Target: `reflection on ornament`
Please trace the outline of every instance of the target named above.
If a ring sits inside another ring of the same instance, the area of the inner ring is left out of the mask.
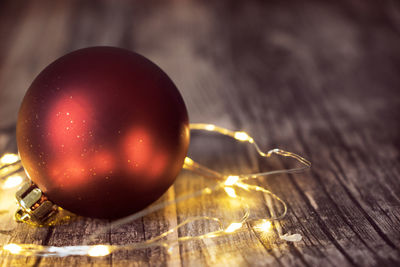
[[[222,218],[205,216],[197,217],[193,217],[185,220],[176,226],[151,239],[132,244],[124,245],[109,245],[103,244],[59,247],[53,246],[42,246],[34,244],[7,244],[2,246],[3,250],[15,254],[30,256],[47,256],[62,257],[76,255],[85,255],[95,257],[105,256],[115,251],[124,250],[131,250],[155,247],[158,246],[166,248],[169,251],[174,246],[183,242],[201,240],[209,238],[215,238],[233,234],[243,229],[245,225],[250,227],[251,223],[254,230],[260,232],[262,237],[271,231],[272,225],[271,221],[282,219],[285,215],[287,211],[286,203],[272,192],[260,186],[246,183],[247,180],[263,176],[286,173],[296,173],[311,167],[311,163],[305,159],[293,153],[278,149],[274,149],[265,153],[260,150],[254,139],[244,132],[236,132],[210,124],[190,124],[191,130],[200,130],[211,131],[231,137],[239,141],[247,142],[253,145],[258,153],[262,157],[267,158],[274,154],[285,157],[293,158],[303,165],[300,167],[283,170],[278,170],[251,174],[229,175],[224,175],[199,164],[186,156],[184,163],[184,169],[190,170],[209,178],[216,179],[217,183],[212,187],[207,187],[193,193],[181,196],[173,200],[153,205],[147,208],[129,216],[113,222],[97,231],[89,237],[89,242],[93,242],[103,233],[130,222],[171,205],[177,204],[186,200],[204,195],[209,195],[218,190],[224,189],[230,198],[239,198],[240,202],[243,206],[244,213],[241,219],[233,221],[224,225]],[[235,189],[241,190],[259,192],[269,195],[283,205],[283,212],[269,218],[249,219],[250,213],[249,207],[245,198],[241,197]],[[172,233],[176,233],[179,229],[188,224],[198,221],[209,221],[218,225],[218,230],[195,236],[180,236],[174,240],[167,240],[164,238]],[[297,234],[291,235],[286,234],[279,237],[283,240],[297,242],[301,240],[301,235]]]

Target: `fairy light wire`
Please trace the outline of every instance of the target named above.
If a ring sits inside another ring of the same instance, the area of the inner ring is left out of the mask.
[[[262,176],[266,176],[275,174],[290,173],[296,173],[301,172],[311,167],[311,162],[300,156],[294,153],[282,150],[277,148],[270,150],[266,153],[262,151],[254,139],[245,132],[241,131],[234,131],[211,124],[198,123],[194,123],[190,124],[190,130],[200,130],[212,132],[231,137],[239,141],[251,143],[260,157],[268,158],[274,154],[285,157],[293,158],[297,161],[303,166],[294,168],[264,172],[248,174],[242,174],[236,175],[243,179],[247,179],[256,178]],[[195,164],[192,165],[185,160],[184,168],[196,171],[197,170],[204,172],[208,172],[215,175],[223,176],[223,175],[206,167],[191,161]]]
[[[168,201],[153,205],[145,209],[124,218],[115,221],[106,226],[99,229],[89,236],[88,240],[85,244],[77,246],[45,246],[33,244],[16,244],[12,243],[1,246],[3,251],[7,251],[13,254],[24,255],[29,255],[49,257],[62,257],[75,255],[96,257],[109,255],[111,253],[118,250],[130,250],[148,248],[156,246],[170,248],[177,244],[183,242],[213,238],[234,234],[244,228],[250,220],[250,208],[246,202],[246,199],[237,194],[235,189],[258,192],[269,195],[283,206],[283,211],[277,215],[273,215],[269,218],[251,219],[251,221],[261,221],[253,228],[260,231],[269,231],[272,220],[280,220],[287,214],[287,205],[282,199],[272,192],[260,186],[246,183],[247,180],[275,174],[292,173],[297,173],[305,170],[311,167],[311,163],[299,155],[279,149],[272,149],[265,153],[260,148],[253,138],[243,131],[233,131],[211,124],[195,123],[190,125],[190,130],[198,130],[212,132],[227,136],[242,142],[247,142],[253,146],[260,157],[267,158],[275,154],[280,156],[294,159],[302,165],[294,168],[247,174],[225,175],[200,164],[187,157],[185,158],[183,169],[189,170],[199,174],[204,177],[216,179],[217,183],[211,187],[207,187],[189,194],[184,195]],[[225,225],[220,218],[207,216],[198,216],[189,218],[170,229],[151,239],[131,244],[119,245],[111,245],[99,244],[91,245],[100,235],[112,229],[131,222],[154,212],[165,208],[171,205],[175,205],[189,199],[211,194],[216,191],[224,189],[230,198],[238,198],[244,207],[244,215],[238,220]],[[218,224],[218,230],[213,231],[193,236],[181,236],[172,240],[164,239],[169,235],[177,231],[186,225],[201,220],[213,222]],[[0,160],[0,170],[7,170],[6,168],[13,165],[20,166],[20,161],[18,155],[6,154]]]

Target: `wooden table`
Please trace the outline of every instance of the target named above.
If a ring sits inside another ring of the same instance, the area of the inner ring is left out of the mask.
[[[398,1],[308,1],[283,4],[279,1],[140,1],[9,1],[0,2],[0,153],[16,152],[15,126],[19,105],[26,90],[36,75],[53,60],[70,51],[87,46],[108,45],[123,47],[139,52],[152,60],[168,73],[183,95],[192,122],[213,123],[231,129],[248,131],[264,150],[277,147],[303,155],[313,163],[312,170],[300,174],[273,176],[258,179],[256,183],[273,191],[287,202],[289,209],[285,219],[273,223],[273,228],[267,236],[260,235],[250,224],[236,234],[219,238],[182,243],[168,252],[163,248],[123,251],[99,258],[82,257],[48,258],[15,256],[5,252],[0,253],[2,266],[72,266],[76,265],[123,266],[205,266],[398,266],[400,262],[400,149],[400,7]],[[210,215],[230,219],[241,213],[228,200],[224,191],[210,196],[204,196],[169,207],[100,236],[97,243],[119,244],[139,242],[155,236],[191,216]],[[81,218],[66,225],[40,228],[15,223],[11,218],[15,207],[10,189],[1,191],[0,244],[12,242],[62,246],[83,244],[98,227],[107,226],[109,222],[85,218]],[[197,134],[192,137],[189,154],[197,161],[225,173],[253,172],[291,165],[287,162],[267,163],[259,158],[251,147],[214,136]],[[174,184],[161,200],[168,200],[207,186],[211,180],[183,171]],[[175,239],[179,236],[201,234],[216,227],[209,223],[192,223],[168,238]],[[249,203],[257,203],[252,214],[260,218],[269,216],[263,195],[248,196]],[[299,233],[303,238],[301,242],[286,242],[278,237],[286,233]]]

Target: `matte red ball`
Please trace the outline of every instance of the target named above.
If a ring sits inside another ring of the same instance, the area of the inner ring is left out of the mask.
[[[111,47],[93,47],[75,51],[58,59],[43,70],[32,83],[24,98],[19,112],[17,126],[17,143],[22,163],[31,180],[56,204],[78,215],[101,218],[120,218],[142,209],[156,200],[171,186],[182,167],[189,143],[189,129],[187,112],[183,99],[173,82],[159,67],[143,56],[127,50]]]

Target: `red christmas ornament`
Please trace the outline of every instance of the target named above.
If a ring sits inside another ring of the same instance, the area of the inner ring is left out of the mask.
[[[75,51],[58,59],[43,70],[33,82],[26,94],[20,108],[17,125],[17,142],[22,163],[31,180],[40,188],[49,199],[59,206],[79,215],[100,218],[117,218],[125,216],[142,209],[160,197],[174,181],[181,169],[188,149],[189,135],[188,115],[184,102],[176,87],[167,75],[156,65],[142,56],[124,49],[109,47],[93,47]]]

